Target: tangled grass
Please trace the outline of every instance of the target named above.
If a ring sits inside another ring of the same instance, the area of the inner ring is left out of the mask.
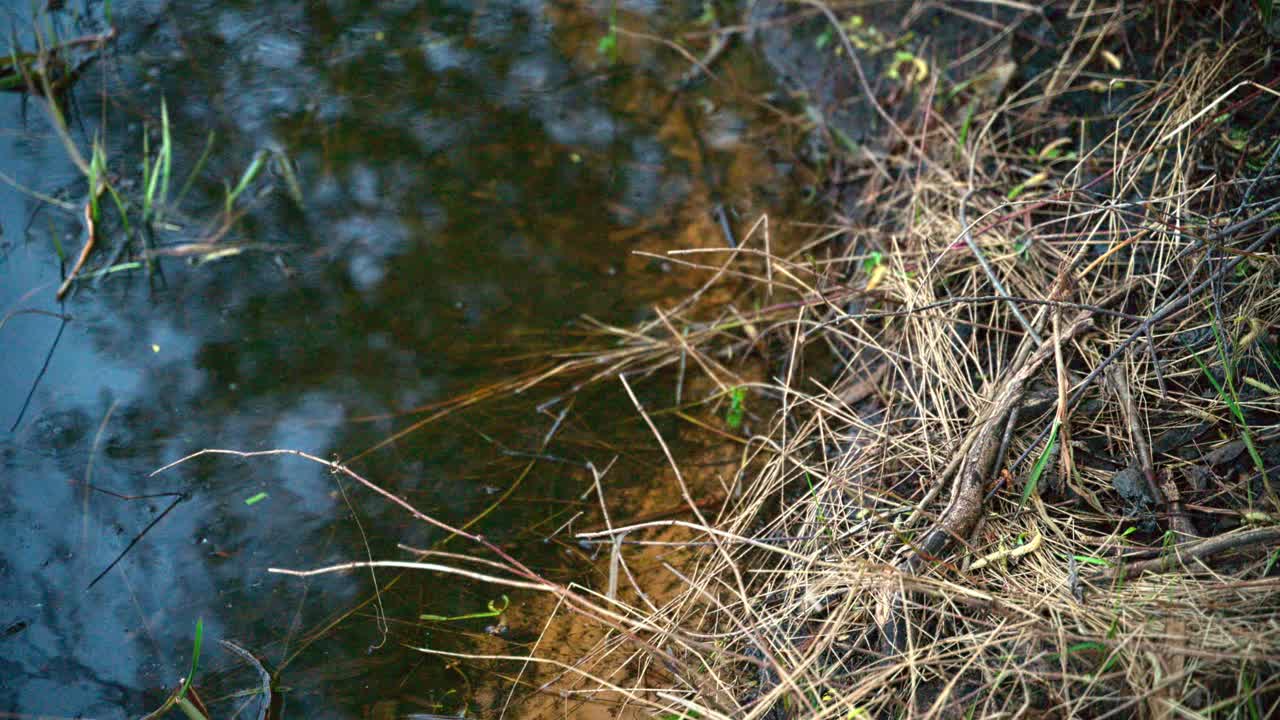
[[[665,717],[1269,717],[1280,703],[1280,576],[1273,570],[1280,541],[1276,491],[1280,297],[1276,252],[1280,142],[1274,53],[1258,22],[1222,34],[1223,17],[1164,3],[1138,17],[1123,8],[1061,8],[1075,32],[1059,62],[1013,86],[992,106],[965,113],[927,105],[894,122],[886,152],[846,162],[830,181],[859,187],[860,218],[835,221],[787,253],[755,236],[739,248],[674,252],[668,259],[711,273],[702,289],[637,329],[606,328],[618,345],[593,357],[600,377],[686,366],[701,372],[710,399],[740,387],[775,401],[773,418],[747,442],[748,457],[721,510],[704,514],[671,459],[694,520],[649,522],[577,536],[611,548],[609,590],[583,596],[609,610],[615,626],[578,664],[560,664],[561,693],[596,702],[612,700]],[[675,547],[684,553],[661,566],[683,589],[659,600],[628,567],[628,555]],[[771,380],[751,382],[741,368],[746,357],[765,358]]]

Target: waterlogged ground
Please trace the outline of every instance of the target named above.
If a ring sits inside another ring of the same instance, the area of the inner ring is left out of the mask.
[[[758,213],[782,206],[787,180],[767,157],[759,112],[741,98],[755,81],[745,52],[731,53],[718,67],[726,82],[673,93],[689,63],[654,39],[619,36],[617,63],[597,51],[610,17],[607,3],[116,2],[109,11],[120,35],[79,80],[69,109],[71,140],[87,158],[93,137],[102,139],[111,173],[138,210],[144,126],[158,148],[162,98],[172,126],[173,175],[156,235],[126,240],[118,221],[107,223],[84,272],[114,270],[78,284],[61,304],[54,295],[82,242],[78,214],[88,190],[40,102],[9,92],[0,101],[0,318],[0,714],[106,718],[138,717],[159,706],[189,669],[198,621],[204,642],[193,685],[217,717],[257,717],[256,674],[217,643],[230,639],[259,656],[274,679],[278,717],[392,717],[415,713],[492,714],[481,698],[503,698],[510,681],[417,653],[408,644],[466,651],[487,627],[518,619],[526,599],[513,595],[504,617],[434,622],[419,615],[457,616],[506,605],[499,590],[442,577],[380,572],[378,596],[367,572],[300,579],[266,573],[269,567],[311,568],[368,557],[405,559],[397,544],[426,547],[442,537],[383,500],[297,458],[201,458],[159,475],[151,471],[200,448],[294,448],[345,461],[425,511],[457,524],[478,516],[519,481],[508,499],[474,526],[546,574],[591,582],[584,559],[547,536],[593,499],[581,463],[625,456],[612,478],[650,479],[662,460],[613,387],[581,398],[563,418],[534,410],[553,390],[494,398],[362,454],[446,402],[535,366],[581,340],[580,315],[625,323],[684,283],[669,266],[631,252],[725,243],[711,209],[727,197],[730,223],[740,234]],[[618,10],[625,27],[664,38],[697,26],[700,4],[626,2]],[[109,27],[102,3],[73,1],[38,20],[45,38],[102,33]],[[15,2],[4,15],[25,50],[35,43],[31,3]],[[256,155],[264,165],[227,214],[224,196]],[[177,201],[211,134],[212,148],[186,195]],[[508,651],[519,655],[530,638],[512,636]]]

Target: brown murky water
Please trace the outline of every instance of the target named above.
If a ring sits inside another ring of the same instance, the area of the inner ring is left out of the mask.
[[[12,92],[0,98],[0,169],[23,187],[69,200],[64,212],[8,184],[0,186],[0,405],[6,433],[0,440],[0,584],[0,714],[117,718],[140,716],[160,704],[188,669],[197,619],[203,623],[203,649],[194,684],[217,718],[257,712],[253,700],[235,694],[256,684],[254,672],[217,646],[225,638],[252,650],[274,676],[278,716],[317,718],[449,713],[489,717],[506,701],[510,665],[447,662],[409,649],[424,644],[453,651],[522,654],[531,648],[550,609],[541,601],[509,593],[504,635],[487,634],[492,618],[438,622],[419,617],[471,615],[503,600],[495,588],[416,574],[370,576],[352,573],[304,580],[267,574],[268,566],[314,567],[366,557],[403,558],[396,545],[429,546],[441,537],[382,500],[297,459],[201,459],[153,478],[150,471],[199,448],[293,448],[350,459],[357,470],[449,523],[468,523],[552,578],[600,582],[591,557],[551,534],[578,512],[594,512],[585,463],[623,457],[610,475],[621,514],[663,509],[663,458],[614,386],[595,389],[547,414],[534,409],[563,387],[502,395],[441,418],[373,452],[361,454],[444,404],[545,362],[552,353],[584,341],[580,316],[627,323],[691,281],[665,263],[633,252],[723,245],[717,205],[738,234],[762,212],[782,210],[796,198],[787,171],[769,152],[774,117],[749,99],[765,85],[749,54],[735,49],[716,65],[722,81],[674,92],[689,63],[656,39],[700,29],[701,4],[620,3],[621,35],[617,63],[598,52],[611,9],[604,3],[170,3],[139,0],[110,4],[119,38],[80,79],[70,110],[73,141],[84,151],[100,137],[121,187],[138,195],[144,126],[154,152],[162,97],[174,128],[174,178],[186,179],[213,133],[209,159],[154,238],[133,238],[111,224],[85,272],[102,272],[59,303],[53,294],[81,241],[75,208],[87,189],[38,104]],[[39,20],[61,38],[103,31],[108,24],[102,4],[71,2]],[[273,158],[237,204],[246,211],[227,233],[207,221],[221,213],[226,192],[257,153]],[[594,638],[553,623],[541,646],[563,656]],[[14,3],[10,13],[20,46],[34,43],[30,3]],[[238,250],[212,259],[196,242]],[[143,532],[117,565],[88,587]],[[681,40],[697,53],[705,40]]]

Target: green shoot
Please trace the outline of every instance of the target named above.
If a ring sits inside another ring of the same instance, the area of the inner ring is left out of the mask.
[[[1270,555],[1262,573],[1263,578],[1269,575],[1272,569],[1280,558],[1280,548],[1279,548]]]
[[[228,189],[225,204],[225,210],[227,215],[231,214],[234,204],[238,198],[255,178],[261,169],[264,159],[264,153],[258,152],[254,157],[251,163],[246,169],[234,189]]]
[[[1193,353],[1192,356],[1217,393],[1219,397],[1227,406],[1241,428],[1242,438],[1256,469],[1263,475],[1264,483],[1266,482],[1265,464],[1256,446],[1240,405],[1234,384],[1234,374],[1216,326],[1214,330],[1218,353],[1224,367],[1225,386],[1218,380],[1199,356]]]
[[[1020,508],[1025,505],[1026,501],[1035,490],[1042,475],[1056,448],[1056,442],[1059,429],[1059,421],[1055,417],[1045,449],[1039,456],[1023,489],[1019,504]]]
[[[746,389],[742,387],[735,387],[730,392],[730,407],[726,414],[725,420],[727,425],[731,428],[736,430],[741,426],[744,415],[744,401],[746,393]]]
[[[1076,554],[1072,556],[1077,562],[1088,564],[1105,567],[1109,567],[1110,563],[1104,559],[1093,556]]]
[[[161,106],[161,146],[159,159],[161,163],[160,172],[161,177],[160,188],[160,199],[167,202],[170,180],[172,152],[172,147],[169,116],[167,110],[167,103],[162,97]]]
[[[1257,342],[1262,349],[1264,354],[1276,369],[1280,371],[1280,355],[1270,343],[1260,338]]]
[[[1257,695],[1254,689],[1254,674],[1250,672],[1242,672],[1241,675],[1242,694],[1245,698],[1246,706],[1251,720],[1259,720],[1262,716],[1258,701]]]
[[[142,185],[144,189],[143,204],[143,222],[147,221],[150,211],[151,202],[155,189],[155,180],[150,162],[150,147],[149,134],[144,126],[143,133],[142,166]]]
[[[966,114],[961,126],[959,133],[958,142],[960,148],[962,149],[966,146],[968,137],[972,123],[977,107],[977,102],[972,102],[967,108]]]
[[[297,177],[292,160],[282,151],[278,151],[274,154],[275,166],[286,181],[286,188],[290,197],[299,208],[303,207],[304,200],[300,184]]]
[[[106,176],[105,161],[105,152],[99,140],[95,138],[92,147],[92,152],[88,169],[87,179],[88,183],[88,199],[92,221],[96,224],[100,221],[100,209],[98,199],[98,189],[104,181]]]
[[[189,673],[185,679],[177,697],[180,700],[186,697],[186,695],[198,668],[198,662],[201,650],[203,630],[202,618],[198,618],[195,633],[193,646],[191,667]]]
[[[56,254],[60,262],[65,264],[67,257],[64,247],[63,247],[57,232],[52,232],[51,236],[55,251]]]
[[[819,522],[824,528],[828,534],[831,534],[834,541],[834,534],[831,528],[827,523],[822,502],[815,502]],[[805,476],[810,495],[817,501],[818,499],[818,489],[814,486],[811,475],[806,471]]]
[[[184,183],[174,204],[179,207],[187,194],[194,180],[199,174],[207,160],[215,139],[215,134],[211,131],[207,139],[205,147],[195,166]]]
[[[715,6],[713,2],[708,0],[703,2],[703,12],[694,23],[701,25],[711,25],[717,20],[717,14]]]
[[[144,184],[145,190],[143,200],[143,218],[145,222],[151,219],[158,200],[162,202],[167,199],[171,164],[172,144],[166,103],[162,99],[161,112],[161,146],[152,166],[150,162],[149,140],[144,130],[143,162]]]
[[[597,44],[597,52],[602,55],[606,56],[611,64],[616,63],[618,59],[617,6],[616,0],[611,3],[609,15],[609,27],[608,31]]]
[[[90,272],[86,273],[81,273],[80,278],[87,280],[119,272],[139,269],[143,267],[143,263],[136,261],[128,261]]]
[[[1016,200],[1020,196],[1028,189],[1033,187],[1043,182],[1047,177],[1045,173],[1041,172],[1018,184],[1008,191],[1005,198],[1010,201]]]
[[[509,600],[508,596],[504,594],[501,598],[502,603],[500,607],[495,601],[490,600],[487,605],[489,610],[454,616],[444,616],[432,614],[421,614],[419,619],[438,622],[448,622],[473,619],[492,618],[500,616],[509,606]]]

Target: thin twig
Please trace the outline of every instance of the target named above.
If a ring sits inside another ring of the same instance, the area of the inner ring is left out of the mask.
[[[999,296],[1007,301],[1012,312],[1028,336],[1034,341],[1037,346],[1042,345],[1043,341],[1022,313],[1015,302],[1009,299],[1009,295],[981,250],[972,237],[971,228],[967,221],[966,212],[967,201],[974,191],[969,189],[960,200],[959,211],[963,239],[978,261],[984,272]]]

